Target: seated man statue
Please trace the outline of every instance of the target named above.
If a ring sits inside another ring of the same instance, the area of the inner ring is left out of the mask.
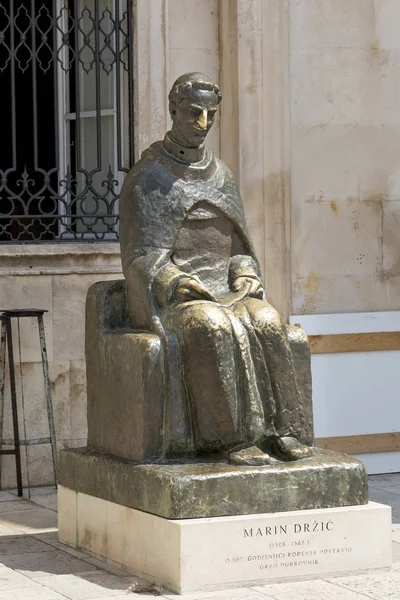
[[[164,456],[174,457],[225,456],[232,465],[264,465],[276,460],[297,460],[311,456],[312,449],[299,441],[296,435],[304,420],[302,391],[297,380],[286,326],[275,309],[267,302],[259,266],[247,228],[239,190],[232,173],[205,145],[205,138],[213,124],[222,94],[210,78],[200,73],[189,73],[176,80],[169,95],[170,112],[173,124],[165,139],[150,146],[127,176],[120,199],[120,232],[123,269],[127,282],[129,310],[133,329],[155,332],[162,340],[165,382],[165,394],[163,418]],[[301,342],[308,354],[307,338],[300,330]]]

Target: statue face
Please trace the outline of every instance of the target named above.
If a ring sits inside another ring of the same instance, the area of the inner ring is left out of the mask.
[[[173,121],[173,136],[179,142],[188,147],[198,147],[203,143],[208,132],[213,124],[218,107],[218,103],[216,95],[213,91],[203,90],[194,90],[188,94],[185,98],[172,109],[171,114]]]

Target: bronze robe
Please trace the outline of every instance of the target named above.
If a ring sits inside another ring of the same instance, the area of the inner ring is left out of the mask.
[[[277,313],[266,301],[231,293],[232,282],[241,275],[261,280],[260,270],[248,232],[238,188],[231,171],[207,149],[201,162],[190,165],[179,161],[165,151],[161,142],[157,142],[148,149],[127,176],[121,193],[120,208],[121,221],[120,228],[122,263],[128,287],[128,300],[133,329],[152,330],[159,335],[163,343],[165,383],[164,414],[164,455],[182,455],[219,452],[246,443],[261,443],[263,439],[280,435],[294,435],[303,424],[301,392],[298,387],[285,325]],[[218,299],[217,303],[199,300],[179,304],[174,302],[173,293],[179,278],[196,274]]]

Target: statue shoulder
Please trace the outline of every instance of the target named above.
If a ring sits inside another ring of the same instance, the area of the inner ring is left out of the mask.
[[[170,177],[170,173],[163,163],[162,156],[160,149],[162,142],[160,141],[153,144],[143,152],[140,158],[129,171],[124,182],[121,194],[121,200],[127,193],[131,194],[134,190],[136,195],[145,196],[157,190],[161,190],[167,186]]]
[[[215,159],[219,173],[223,182],[223,188],[228,191],[232,194],[240,196],[239,186],[233,173],[225,163],[221,159],[215,158]]]

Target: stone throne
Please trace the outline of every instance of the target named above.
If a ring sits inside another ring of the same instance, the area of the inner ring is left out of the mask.
[[[163,452],[163,441],[164,369],[160,339],[155,333],[134,331],[130,325],[125,280],[95,283],[88,291],[86,310],[86,351],[88,414],[88,447],[92,450],[140,462],[161,459]],[[288,335],[301,389],[305,391],[303,412],[305,424],[295,432],[302,443],[312,446],[313,442],[312,395],[310,357],[299,346],[304,333],[296,327],[288,327]]]

